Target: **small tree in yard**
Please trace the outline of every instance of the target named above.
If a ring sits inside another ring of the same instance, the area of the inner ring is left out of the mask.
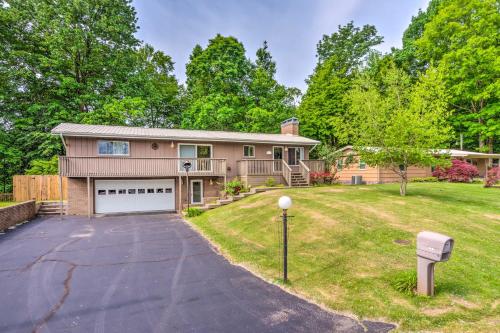
[[[392,169],[400,178],[400,195],[405,196],[408,179],[407,171],[409,166],[424,167],[435,165],[442,165],[446,163],[446,158],[437,156],[432,150],[442,147],[449,139],[451,134],[451,129],[447,122],[449,115],[447,108],[448,96],[442,82],[441,75],[433,68],[428,69],[425,74],[421,76],[417,83],[413,84],[407,74],[392,66],[379,83],[366,75],[361,75],[354,86],[349,95],[351,102],[351,111],[354,119],[351,124],[355,139],[354,146],[361,159],[369,165]]]
[[[487,187],[491,187],[497,184],[500,180],[500,167],[497,166],[489,170],[486,176],[485,185],[483,186]]]

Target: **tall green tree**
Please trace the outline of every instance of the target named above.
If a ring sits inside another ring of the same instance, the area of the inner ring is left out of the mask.
[[[35,0],[0,0],[0,81],[2,81],[2,93],[0,93],[0,112],[4,126],[16,147],[23,153],[21,158],[20,169],[26,168],[32,159],[48,159],[62,152],[60,140],[49,133],[55,125],[65,121],[79,122],[84,114],[95,111],[112,99],[122,97],[124,87],[127,82],[134,63],[134,49],[140,42],[133,36],[136,31],[136,19],[135,12],[129,0],[91,0],[87,1],[71,0],[41,1]]]
[[[193,50],[189,62],[186,66],[187,88],[190,104],[184,116],[182,126],[186,128],[224,130],[242,130],[245,126],[245,107],[248,101],[248,95],[246,89],[250,78],[251,68],[251,63],[245,56],[244,46],[235,38],[218,35],[209,41],[208,46],[204,49],[197,45]]]
[[[204,49],[198,45],[193,49],[189,62],[186,66],[187,84],[187,92],[189,104],[183,116],[182,127],[190,128],[258,132],[274,132],[279,131],[279,122],[294,115],[295,109],[295,101],[299,95],[299,91],[294,88],[288,88],[278,83],[275,77],[276,73],[276,64],[273,60],[265,41],[263,47],[258,49],[255,63],[246,58],[244,45],[234,38],[218,35],[210,40],[208,46]]]
[[[353,79],[358,71],[365,61],[372,48],[382,42],[382,37],[378,36],[375,26],[366,25],[361,28],[355,27],[353,21],[344,26],[339,26],[338,31],[328,36],[325,34],[317,46],[317,54],[318,62],[314,71],[308,80],[308,88],[297,111],[298,116],[301,122],[301,134],[312,137],[332,146],[337,146],[347,142],[349,138],[345,126],[348,115],[349,106],[344,94],[351,88]]]
[[[444,86],[441,74],[432,67],[413,84],[409,75],[393,66],[383,77],[383,85],[365,74],[357,78],[349,96],[351,103],[352,120],[349,124],[351,128],[356,129],[353,143],[362,160],[371,165],[390,169],[400,177],[400,194],[404,196],[408,179],[407,174],[408,167],[413,166],[421,167],[442,164],[444,160],[434,155],[431,149],[440,148],[445,148],[452,132],[448,122],[449,113],[448,108],[448,95]]]
[[[497,0],[449,0],[441,3],[432,19],[426,24],[421,38],[415,41],[418,57],[428,63],[434,63],[444,75],[445,82],[452,96],[451,103],[455,111],[453,121],[457,132],[464,133],[466,137],[475,139],[480,150],[493,152],[495,142],[500,136],[500,50],[498,38],[500,26],[500,6]]]
[[[423,72],[424,72],[429,65],[429,59],[420,58],[417,52],[416,41],[421,38],[424,32],[425,26],[428,23],[434,18],[438,11],[439,6],[445,1],[443,0],[431,0],[425,10],[419,10],[416,16],[413,16],[411,22],[403,34],[402,41],[402,49],[392,49],[395,60],[398,66],[406,70],[410,74],[413,79],[415,79]]]
[[[170,128],[180,126],[182,118],[182,113],[185,107],[185,95],[183,87],[179,84],[173,73],[174,65],[172,58],[161,51],[156,50],[150,45],[146,44],[138,49],[135,53],[134,71],[131,73],[124,96],[139,98],[144,101],[144,112],[142,120],[136,119],[132,122],[139,126]]]
[[[246,114],[246,126],[245,130],[251,132],[262,132],[271,133],[280,131],[279,125],[282,121],[294,116],[296,107],[294,102],[300,97],[300,91],[296,88],[289,88],[278,83],[276,79],[276,64],[269,52],[267,42],[265,40],[263,46],[256,51],[256,60],[251,73],[251,79],[249,85],[249,91],[251,99],[248,110]]]

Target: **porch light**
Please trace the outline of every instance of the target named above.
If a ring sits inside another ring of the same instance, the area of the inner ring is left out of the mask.
[[[172,141],[170,146],[172,147],[170,148],[174,148],[175,146],[173,141]]]

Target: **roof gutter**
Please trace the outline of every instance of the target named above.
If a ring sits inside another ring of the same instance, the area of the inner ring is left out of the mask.
[[[154,140],[177,141],[189,141],[198,142],[202,141],[213,142],[226,142],[249,143],[274,144],[297,145],[297,144],[304,145],[318,145],[317,141],[311,142],[285,141],[258,141],[249,139],[247,140],[242,139],[236,140],[229,139],[223,138],[219,139],[201,138],[192,138],[170,137],[151,137],[127,135],[121,135],[91,134],[82,133],[68,134],[66,133],[67,136],[82,137],[104,138],[125,139],[135,139]],[[51,132],[55,135],[59,134],[62,138],[63,134],[64,133],[60,132]]]

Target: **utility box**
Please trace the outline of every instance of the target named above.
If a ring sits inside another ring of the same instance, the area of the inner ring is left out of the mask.
[[[454,245],[454,241],[451,237],[438,233],[427,231],[422,231],[417,236],[417,293],[429,296],[434,296],[434,266],[436,262],[443,262],[449,260]]]
[[[362,185],[363,183],[362,176],[360,175],[356,175],[351,177],[351,184],[354,185]]]

